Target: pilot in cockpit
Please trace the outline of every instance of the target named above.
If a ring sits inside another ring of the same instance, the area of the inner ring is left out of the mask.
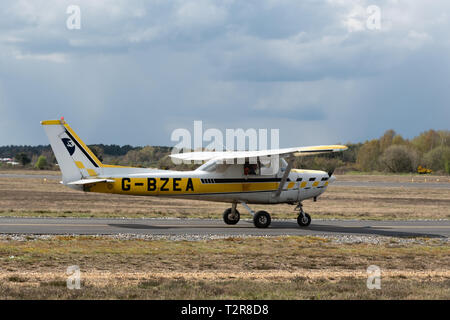
[[[257,164],[251,164],[246,161],[246,163],[244,165],[244,175],[256,175],[257,173]]]

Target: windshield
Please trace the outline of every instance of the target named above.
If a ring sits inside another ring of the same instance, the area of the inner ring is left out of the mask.
[[[197,170],[205,171],[210,172],[215,171],[217,165],[215,161],[209,161],[199,167]]]

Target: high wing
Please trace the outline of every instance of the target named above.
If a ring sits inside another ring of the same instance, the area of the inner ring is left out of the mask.
[[[284,158],[295,156],[303,156],[343,151],[348,149],[347,147],[342,145],[324,145],[322,146],[296,147],[292,148],[275,149],[256,151],[227,151],[217,152],[213,151],[172,154],[171,157],[178,159],[189,161],[208,161],[213,159],[217,160],[238,159],[270,156],[277,155]]]

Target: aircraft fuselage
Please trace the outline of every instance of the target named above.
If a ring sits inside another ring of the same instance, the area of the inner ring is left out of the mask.
[[[177,198],[227,202],[270,203],[298,202],[307,199],[317,197],[325,191],[329,183],[333,181],[334,177],[330,178],[325,171],[292,169],[280,195],[275,198],[274,193],[279,187],[282,178],[279,174],[270,176],[242,175],[231,176],[199,171],[182,171],[158,170],[155,174],[151,172],[127,175],[122,177],[112,176],[103,176],[115,182],[100,183],[84,186],[71,186],[87,192],[94,192],[133,195],[168,197]]]

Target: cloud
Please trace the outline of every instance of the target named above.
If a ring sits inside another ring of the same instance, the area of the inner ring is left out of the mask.
[[[48,143],[38,124],[40,120],[64,116],[89,143],[152,144],[170,144],[170,131],[180,127],[191,128],[193,120],[203,120],[206,126],[222,128],[279,128],[283,146],[305,144],[359,141],[381,135],[385,129],[393,128],[409,137],[429,128],[448,128],[449,108],[449,4],[440,0],[433,6],[425,2],[383,0],[375,3],[380,8],[381,30],[367,29],[368,7],[374,1],[354,0],[305,1],[271,0],[130,1],[122,0],[32,1],[10,0],[0,2],[0,144],[27,144]],[[75,4],[81,8],[81,30],[67,30],[67,6]]]
[[[18,52],[15,56],[15,59],[20,60],[26,59],[35,60],[39,60],[52,62],[59,63],[63,63],[67,62],[67,56],[64,54],[60,53],[40,54],[23,54]]]
[[[179,5],[176,9],[174,15],[176,19],[176,24],[180,29],[189,28],[208,28],[216,26],[223,24],[227,17],[227,11],[225,8],[217,6],[214,2],[206,0],[199,1],[187,1]]]

